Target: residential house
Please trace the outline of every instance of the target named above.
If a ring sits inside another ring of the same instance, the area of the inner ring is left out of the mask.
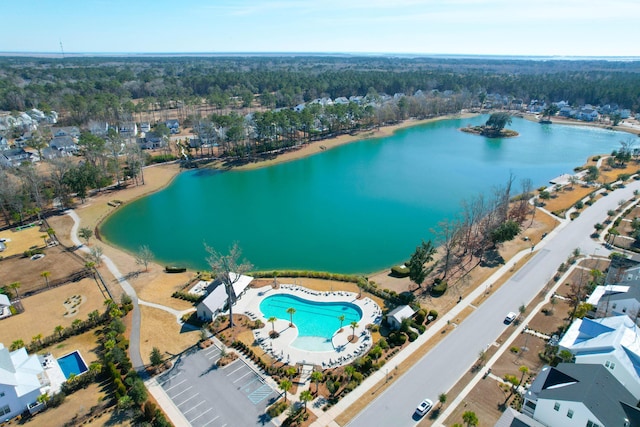
[[[14,140],[14,148],[23,148],[27,147],[28,140],[29,141],[32,137],[32,133],[30,132],[24,132],[22,135]]]
[[[495,423],[494,427],[548,427],[535,420],[528,415],[521,413],[514,409],[509,406],[503,413],[499,420]]]
[[[7,318],[5,317],[10,317],[12,314],[10,309],[11,305],[11,304],[10,300],[8,296],[4,294],[0,294],[0,319]],[[0,242],[0,252],[4,251],[6,248],[5,244],[2,242]]]
[[[395,329],[399,329],[404,319],[410,318],[415,314],[414,310],[410,306],[406,305],[402,305],[397,307],[393,310],[387,314],[387,322],[391,328]]]
[[[63,153],[67,155],[72,155],[78,152],[79,148],[75,141],[73,137],[69,135],[63,136],[57,136],[52,139],[49,144],[49,147],[53,149]]]
[[[207,295],[197,306],[197,315],[200,320],[207,321],[212,321],[217,315],[223,311],[226,306],[228,298],[225,286],[221,281],[215,280],[207,288]],[[243,275],[239,276],[231,271],[230,276],[233,283],[232,306],[242,296],[254,277]]]
[[[349,101],[359,105],[363,104],[364,98],[363,96],[355,96],[355,95],[349,97]]]
[[[134,138],[137,136],[138,132],[138,128],[136,123],[134,122],[124,122],[119,124],[118,128],[118,132],[122,137],[127,138]]]
[[[590,105],[586,105],[578,111],[577,118],[580,120],[584,121],[588,121],[590,122],[598,119],[599,115],[596,109]]]
[[[37,355],[28,355],[24,347],[11,352],[0,342],[0,420],[10,419],[25,412],[31,404],[35,404],[42,391],[49,383],[43,367]]]
[[[66,155],[66,153],[50,147],[45,147],[45,148],[41,150],[43,160],[44,159],[50,160],[52,159],[61,157]]]
[[[141,122],[140,124],[139,131],[142,132],[146,133],[150,131],[151,129],[151,124],[148,122]]]
[[[0,152],[0,165],[3,165],[7,167],[14,167],[18,166],[24,162],[32,162],[32,155],[21,148],[15,148]]]
[[[88,125],[88,129],[90,133],[94,135],[99,137],[103,137],[107,136],[109,130],[109,126],[107,122],[103,121],[101,121],[91,120]]]
[[[640,333],[636,324],[627,316],[616,316],[599,319],[576,319],[559,342],[559,349],[567,350],[574,354],[576,364],[598,364],[603,366],[636,398],[636,404],[640,397]]]
[[[522,412],[546,426],[585,427],[640,426],[640,411],[637,407],[638,400],[615,379],[610,370],[601,365],[563,363],[555,367],[545,366],[525,394]]]
[[[339,97],[334,100],[334,104],[340,104],[344,105],[349,104],[349,100],[345,97]]]
[[[630,259],[620,258],[615,258],[612,262],[607,273],[604,285],[598,286],[586,301],[595,308],[593,313],[594,317],[608,317],[614,315],[629,315],[634,321],[638,321],[640,310],[640,263]]]
[[[178,120],[173,119],[165,121],[165,124],[172,134],[176,134],[180,133],[180,125]]]
[[[303,103],[299,104],[294,107],[293,106],[293,111],[299,113],[303,111],[305,107],[305,105],[306,104]]]
[[[4,136],[0,136],[0,151],[3,151],[11,149],[8,141]]]
[[[52,137],[67,136],[71,136],[72,138],[76,138],[76,139],[80,137],[80,131],[78,127],[74,126],[68,126],[66,127],[52,127],[51,130]]]
[[[161,135],[154,132],[147,132],[144,137],[138,139],[138,143],[142,149],[152,149],[164,147],[166,144],[166,140]]]

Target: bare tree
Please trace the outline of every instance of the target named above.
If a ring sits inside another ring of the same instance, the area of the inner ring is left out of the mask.
[[[141,245],[138,250],[135,256],[136,264],[145,266],[145,271],[148,271],[148,264],[153,260],[154,256],[153,252],[150,249],[148,245]]]
[[[237,243],[232,244],[227,255],[223,255],[205,243],[204,246],[209,255],[206,260],[211,268],[213,274],[225,287],[227,295],[227,303],[229,311],[230,328],[233,328],[233,322],[232,307],[237,298],[233,286],[240,278],[242,274],[253,268],[252,264],[245,260],[239,261],[241,255],[241,251]]]
[[[92,263],[96,266],[100,266],[102,261],[103,249],[99,246],[95,246],[91,248],[89,254],[87,254],[86,258]]]
[[[450,220],[446,219],[438,223],[438,228],[433,231],[438,238],[438,242],[444,253],[441,260],[443,273],[443,279],[446,278],[454,258],[456,249],[461,241],[462,226],[459,220]]]
[[[54,189],[54,193],[63,208],[69,204],[70,200],[70,190],[65,180],[68,173],[73,166],[71,161],[68,157],[52,158],[49,162],[51,166],[50,176],[50,180]]]

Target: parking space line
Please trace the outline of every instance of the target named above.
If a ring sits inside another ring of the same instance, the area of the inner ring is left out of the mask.
[[[203,412],[196,417],[188,421],[192,422],[201,417],[212,410],[214,408],[209,408],[209,409]]]
[[[199,406],[204,403],[206,403],[206,401],[202,400],[204,401],[202,401],[196,405],[187,410],[182,412],[184,414],[185,414],[195,409]]]
[[[240,377],[234,381],[233,382],[234,384],[242,379],[247,376],[252,374],[252,371],[250,371]]]
[[[205,427],[210,424],[214,422],[217,418],[220,418],[218,417],[215,418],[206,423],[201,426],[201,427]]]
[[[163,378],[161,383],[160,381],[160,384],[162,387],[163,385],[177,377],[182,374],[180,373],[176,373],[176,374],[169,376],[170,377],[165,379]]]
[[[183,383],[187,381],[186,379],[185,379],[180,382],[166,389],[165,388],[165,392],[167,392]]]
[[[246,368],[244,367],[246,366],[242,365],[230,373],[226,375],[228,376],[227,377],[231,375],[241,369]]]
[[[244,390],[247,390],[251,385],[259,380],[258,378],[254,378],[253,380],[241,386]]]
[[[178,393],[176,395],[170,396],[172,400],[175,400],[176,397],[186,392],[192,388],[194,386],[189,386],[189,387]]]
[[[197,393],[188,398],[184,401],[179,404],[176,404],[177,407],[178,405],[178,407],[182,405],[192,399],[200,395],[198,394],[200,393]]]

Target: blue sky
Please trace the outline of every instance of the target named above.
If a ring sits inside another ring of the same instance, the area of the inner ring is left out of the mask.
[[[638,21],[640,14],[640,0],[311,0],[32,0],[7,2],[3,9],[3,27],[0,31],[0,51],[25,52],[59,52],[61,40],[66,52],[316,52],[453,54],[571,56],[640,56]]]

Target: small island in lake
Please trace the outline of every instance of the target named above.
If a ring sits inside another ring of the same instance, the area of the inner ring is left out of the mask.
[[[491,114],[491,115],[484,125],[478,126],[470,126],[460,129],[461,131],[491,138],[501,138],[514,137],[519,135],[518,132],[508,129],[504,129],[506,125],[511,124],[512,120],[510,115],[507,113],[499,112]]]

